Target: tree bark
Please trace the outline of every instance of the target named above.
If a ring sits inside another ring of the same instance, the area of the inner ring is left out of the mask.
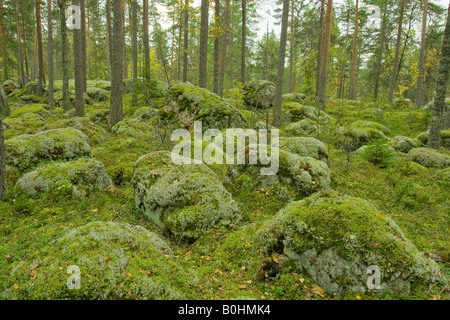
[[[133,63],[133,79],[134,85],[137,81],[138,63],[137,58],[138,60],[137,38],[137,22],[138,20],[137,15],[137,11],[138,7],[137,0],[132,0],[132,13],[133,17],[132,28],[132,40],[133,38],[132,44],[133,48],[132,49],[133,53],[132,57]],[[135,106],[137,103],[137,95],[134,89],[133,92],[132,102]]]
[[[4,143],[3,125],[2,114],[2,108],[0,108],[0,201],[6,194],[7,189],[6,180],[6,159]],[[0,90],[1,90],[0,94],[4,94],[3,87],[0,83]]]
[[[50,110],[54,109],[54,76],[53,53],[53,32],[52,9],[52,0],[47,0],[48,18],[48,79],[49,83],[48,90],[48,95]]]
[[[320,87],[320,75],[321,65],[323,58],[323,49],[322,51],[323,44],[324,26],[325,4],[325,0],[320,0],[321,2],[320,14],[319,23],[319,32],[318,47],[317,60],[316,81],[316,96],[317,96],[320,90],[319,85]]]
[[[215,36],[214,47],[214,78],[213,89],[214,93],[219,94],[219,77],[220,69],[219,71],[220,65],[220,34],[221,30],[220,19],[220,0],[215,0],[215,14],[214,19],[216,34],[213,36]]]
[[[41,12],[40,0],[36,0],[36,7],[35,5],[36,11],[36,22],[37,26],[36,33],[37,31],[38,53],[38,58],[39,70],[37,88],[37,92],[36,92],[38,96],[42,96],[43,94],[44,71],[44,61],[43,52],[42,35]]]
[[[189,26],[189,0],[185,0],[184,17],[184,43],[183,64],[183,82],[187,82],[188,62],[188,50]]]
[[[222,55],[221,62],[219,80],[219,96],[223,96],[224,81],[225,73],[227,58],[227,51],[229,32],[229,22],[230,4],[230,0],[226,0],[225,10],[224,15],[224,30],[223,37],[222,50],[221,57]]]
[[[82,49],[83,51],[82,36],[82,28],[79,29],[75,28],[73,30],[73,50],[74,62],[75,84],[75,116],[80,117],[84,117],[84,78],[85,74],[83,71],[83,56]],[[84,0],[72,0],[72,4],[76,6],[80,6],[80,1]],[[84,23],[81,21],[81,25]]]
[[[246,69],[246,34],[247,14],[247,0],[242,0],[242,37],[241,58],[241,72],[240,79],[241,83],[245,83],[245,79],[246,73],[245,75]]]
[[[397,37],[395,51],[395,55],[393,68],[390,81],[389,93],[388,94],[388,99],[390,103],[393,103],[394,93],[396,86],[397,75],[399,68],[399,58],[400,50],[401,38],[402,30],[403,18],[404,14],[405,2],[407,0],[400,0],[400,13],[398,27]]]
[[[81,26],[80,40],[81,42],[81,57],[82,69],[81,67],[82,73],[82,88],[83,92],[87,93],[87,65],[86,44],[86,19],[85,0],[79,0],[80,4]],[[83,113],[84,115],[84,110]]]
[[[6,48],[4,19],[5,17],[4,9],[2,0],[0,0],[0,34],[1,48],[2,54],[3,74],[3,80],[2,82],[7,80],[8,78],[8,72],[7,68],[8,64],[8,58]]]
[[[106,6],[106,10],[107,32],[106,37],[107,39],[106,43],[107,51],[108,75],[108,80],[112,81],[111,80],[111,69],[112,49],[112,43],[113,39],[112,37],[111,16],[111,0],[107,0]],[[148,4],[148,0],[146,0],[147,2]]]
[[[199,86],[203,88],[207,88],[207,60],[208,38],[208,20],[209,0],[202,0],[201,5],[201,24],[200,39],[199,62]]]
[[[294,92],[294,54],[293,50],[294,46],[294,0],[291,0],[291,16],[290,37],[290,42],[289,67],[289,88],[290,92]]]
[[[113,126],[124,119],[122,94],[123,88],[123,77],[124,43],[124,0],[113,0],[113,38],[112,73],[111,90],[110,113],[110,118],[111,126]]]
[[[387,8],[387,4],[386,2],[384,9],[383,17],[382,21],[380,38],[380,44],[379,53],[377,56],[376,68],[375,73],[374,94],[374,98],[378,100],[379,88],[380,76],[381,72],[383,55],[384,51],[384,48],[386,40],[386,24]]]
[[[289,8],[290,0],[283,0],[282,22],[281,27],[280,45],[279,52],[278,70],[277,77],[276,89],[274,101],[273,126],[280,127],[282,123],[281,118],[282,99],[284,78],[285,61],[286,51],[287,33],[289,13]]]
[[[69,46],[68,44],[67,29],[65,13],[66,11],[66,5],[65,0],[59,0],[57,1],[60,12],[60,28],[62,47],[61,51],[62,59],[62,64],[63,82],[62,91],[63,95],[62,106],[65,111],[67,111],[71,109],[70,95],[69,90],[69,84],[68,55]]]
[[[20,0],[17,0],[16,3],[17,24],[17,33],[18,53],[18,64],[19,68],[20,84],[22,88],[26,85],[25,79],[25,74],[23,68],[22,46],[21,35],[21,31],[20,16],[21,12],[20,7]]]
[[[423,4],[424,6],[423,10],[422,23],[422,27],[421,44],[419,61],[418,70],[419,74],[417,79],[417,83],[415,100],[415,104],[417,108],[422,107],[424,98],[423,88],[424,76],[425,53],[426,47],[426,38],[427,20],[428,4],[428,0],[423,0]]]
[[[354,34],[353,41],[352,60],[351,69],[350,90],[350,100],[356,100],[357,93],[356,90],[356,59],[357,51],[358,29],[358,12],[359,2],[360,1],[356,0],[355,11],[355,21]]]
[[[439,72],[436,90],[436,95],[432,111],[432,118],[428,142],[428,146],[431,148],[440,149],[441,130],[448,125],[450,114],[449,109],[445,102],[449,77],[450,63],[450,5],[449,5],[446,25],[439,63]]]

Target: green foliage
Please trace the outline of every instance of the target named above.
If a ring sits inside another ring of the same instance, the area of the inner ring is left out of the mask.
[[[375,140],[372,144],[364,146],[357,151],[358,155],[359,155],[364,159],[375,165],[379,166],[384,168],[392,164],[396,157],[396,154],[393,148],[391,147],[382,140]]]

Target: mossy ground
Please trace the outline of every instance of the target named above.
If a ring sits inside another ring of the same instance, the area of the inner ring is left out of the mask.
[[[176,265],[173,272],[160,274],[159,279],[166,282],[190,299],[231,299],[241,297],[260,299],[335,299],[327,293],[318,294],[313,280],[306,274],[295,272],[293,266],[287,263],[272,276],[263,280],[254,279],[254,272],[261,261],[260,249],[250,241],[253,234],[264,224],[278,213],[289,201],[302,199],[290,186],[279,185],[262,189],[250,175],[244,174],[234,181],[224,184],[242,211],[243,218],[239,225],[231,229],[219,228],[210,230],[195,242],[190,244],[165,237],[162,231],[134,208],[134,192],[131,182],[134,164],[138,157],[153,151],[170,148],[157,140],[147,139],[136,140],[125,133],[113,133],[107,123],[109,100],[85,108],[91,122],[107,131],[105,141],[89,141],[93,157],[102,162],[116,185],[103,191],[96,191],[76,200],[60,193],[45,193],[40,199],[14,193],[11,180],[8,195],[0,204],[0,291],[13,290],[16,298],[26,298],[29,283],[33,276],[25,267],[20,276],[12,273],[13,267],[34,259],[43,260],[51,254],[45,250],[55,241],[63,237],[70,231],[96,221],[109,221],[141,226],[163,238],[171,248],[174,254],[167,259],[169,265]],[[351,157],[349,163],[346,152],[336,147],[336,136],[334,128],[323,126],[316,137],[326,144],[329,152],[328,163],[331,173],[331,187],[339,192],[367,200],[386,216],[395,220],[405,235],[421,252],[447,252],[450,245],[449,224],[448,169],[426,168],[404,160],[405,155],[397,151],[397,158],[387,168],[381,168],[361,159]],[[364,110],[370,108],[380,108],[385,116],[376,121],[390,130],[386,137],[405,136],[412,138],[427,130],[430,120],[430,112],[419,110],[343,100],[332,100],[326,110],[340,126],[364,119]],[[64,113],[55,110],[52,115],[37,115],[42,121],[28,121],[25,113],[16,118],[4,119],[11,127],[4,132],[7,139],[26,133],[33,134],[44,130],[48,119],[59,121],[64,119]],[[374,295],[348,291],[341,299],[426,299],[437,293],[417,293],[412,296],[388,294]],[[126,118],[131,118],[142,105],[136,106],[131,105],[131,95],[124,95]],[[226,177],[227,167],[212,168],[223,182]],[[153,263],[153,255],[142,255],[140,263]],[[441,262],[442,271],[450,278],[450,268]],[[154,99],[152,107],[161,107],[164,99]],[[96,82],[92,86],[107,89],[109,84]],[[440,299],[449,299],[448,290],[440,293]],[[134,276],[140,271],[134,269],[129,272]],[[196,280],[190,277],[191,271],[197,275]],[[36,266],[35,270],[38,274],[42,271]]]

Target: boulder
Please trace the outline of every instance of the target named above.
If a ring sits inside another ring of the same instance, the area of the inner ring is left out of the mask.
[[[95,100],[100,101],[106,101],[107,98],[106,91],[102,89],[93,87],[89,87],[91,88],[87,88],[87,93],[89,97]]]
[[[434,149],[428,148],[415,148],[410,150],[407,154],[405,159],[409,161],[413,161],[422,165],[426,167],[430,167],[445,168],[450,167],[450,157],[441,153]]]
[[[305,106],[295,102],[284,103],[283,108],[289,111],[291,115],[291,121],[297,121],[305,119],[309,119],[314,121],[320,124],[330,124],[335,122],[335,119],[326,113],[319,109],[314,107],[309,106]]]
[[[170,152],[161,151],[151,153],[139,158],[135,165],[133,180],[135,199],[135,207],[149,219],[168,233],[185,240],[194,240],[200,237],[212,229],[224,227],[229,228],[237,224],[243,218],[236,202],[232,199],[231,194],[224,188],[217,175],[204,164],[188,165],[175,165],[172,161]]]
[[[409,152],[411,149],[416,148],[420,146],[420,141],[416,139],[409,138],[404,136],[397,136],[391,139],[390,139],[389,143],[395,150],[400,152],[405,153]]]
[[[12,80],[6,80],[3,85],[5,93],[5,94],[9,95],[10,93],[19,88],[19,84]]]
[[[408,107],[412,105],[411,100],[407,98],[396,98],[394,102],[395,106],[400,107]]]
[[[324,143],[314,138],[310,137],[280,137],[279,142],[279,146],[280,148],[303,157],[310,157],[327,163],[328,157],[328,149]]]
[[[310,119],[307,118],[299,121],[288,124],[282,131],[285,135],[290,136],[308,136],[313,137],[317,136],[318,128],[319,125],[314,121]]]
[[[16,187],[21,191],[33,197],[39,196],[43,193],[54,193],[59,191],[65,193],[69,193],[75,197],[85,195],[89,192],[100,190],[112,185],[111,179],[105,171],[103,163],[99,161],[87,158],[82,158],[75,161],[51,163],[37,168],[37,169],[26,174],[16,182]]]
[[[269,81],[265,80],[253,80],[243,85],[243,98],[246,103],[251,106],[255,108],[263,109],[267,109],[273,106],[274,99],[275,95],[275,84]]]
[[[44,128],[44,130],[56,129],[61,128],[74,128],[79,130],[89,137],[89,143],[95,143],[95,144],[103,142],[106,140],[108,135],[106,130],[92,122],[86,117],[73,117],[69,119],[63,119],[52,122],[47,122]],[[54,115],[56,109],[54,109],[52,114]]]
[[[441,146],[446,149],[450,149],[450,129],[446,129],[448,130],[442,130],[441,133]],[[422,133],[417,136],[416,138],[420,143],[423,146],[427,146],[428,142],[429,133],[429,129],[428,131]]]
[[[282,97],[283,102],[295,102],[302,103],[305,98],[306,100],[306,95],[302,93],[286,93],[288,94],[284,94]]]
[[[368,108],[363,111],[364,117],[364,118],[371,119],[382,119],[383,117],[383,112],[381,109],[377,108]]]
[[[387,141],[385,134],[389,130],[384,126],[375,122],[359,120],[340,130],[342,136],[342,140],[349,148],[349,150],[353,151],[359,148],[364,145],[368,144],[376,140],[380,140]]]

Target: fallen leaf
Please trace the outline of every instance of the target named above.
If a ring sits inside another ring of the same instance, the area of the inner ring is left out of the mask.
[[[105,256],[104,259],[105,262],[107,262],[111,260],[109,257]]]
[[[311,290],[311,292],[323,298],[324,298],[325,289],[317,285],[315,285]]]
[[[7,253],[4,257],[8,260],[11,259],[11,256],[8,254]]]
[[[238,288],[241,290],[245,289],[248,287],[246,285],[242,284],[243,285],[239,285]]]
[[[379,245],[378,243],[374,243],[373,245],[376,249],[377,247],[378,249]]]
[[[31,272],[31,276],[35,277],[37,274],[36,270],[33,269]]]
[[[18,291],[19,287],[15,282],[13,286],[16,291],[17,289]]]

